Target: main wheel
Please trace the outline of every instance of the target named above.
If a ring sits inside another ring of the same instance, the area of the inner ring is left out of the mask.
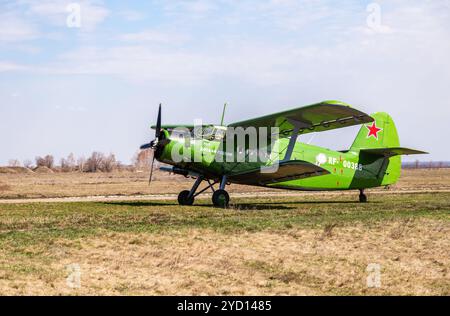
[[[185,190],[181,192],[180,193],[178,196],[178,203],[181,205],[192,205],[194,202],[194,197],[189,198],[190,191],[189,190]]]
[[[364,193],[360,193],[359,197],[359,201],[362,203],[368,202],[367,201],[367,197]]]
[[[216,191],[215,191],[212,197],[212,201],[215,207],[226,208],[229,206],[229,202],[230,198],[228,193],[224,190],[218,190]]]

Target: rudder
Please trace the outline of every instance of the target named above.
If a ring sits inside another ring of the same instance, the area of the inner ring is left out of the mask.
[[[378,112],[371,115],[372,118],[374,118],[374,122],[362,125],[351,147],[350,151],[358,151],[365,149],[388,148],[400,146],[399,138],[395,124],[391,116],[384,112]],[[364,160],[373,161],[377,160],[380,162],[380,169],[378,174],[381,182],[379,185],[387,185],[395,183],[398,179],[400,175],[401,165],[401,157],[397,156],[388,158],[382,158],[378,156],[367,154],[371,157],[362,157],[360,152],[360,160]],[[383,159],[385,161],[378,160],[379,159]]]

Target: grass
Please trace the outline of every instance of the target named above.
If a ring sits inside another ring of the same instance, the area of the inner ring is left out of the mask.
[[[395,220],[409,218],[430,218],[438,220],[448,219],[450,206],[450,193],[425,194],[374,195],[369,203],[363,204],[355,202],[351,196],[341,197],[308,197],[308,201],[297,198],[276,198],[254,199],[250,202],[244,199],[237,199],[230,209],[222,210],[211,207],[209,201],[200,201],[194,207],[180,207],[173,201],[149,201],[49,203],[12,204],[0,205],[0,239],[12,234],[16,237],[21,234],[35,233],[52,236],[86,234],[101,230],[120,232],[158,232],[172,230],[176,231],[195,228],[207,228],[222,232],[234,232],[259,231],[268,229],[277,230],[295,227],[300,228],[317,228],[332,223],[339,225],[352,225],[356,223],[370,224],[385,220]]]
[[[173,201],[149,201],[0,204],[0,294],[262,294],[427,294],[450,295],[449,272],[450,192],[412,194],[369,194],[369,204],[354,203],[355,197],[320,194],[306,197],[289,197],[237,199],[229,210],[211,208],[209,200],[199,201],[194,207],[180,207]],[[379,262],[383,268],[383,286],[379,290],[365,286],[366,266],[372,262]],[[82,272],[81,288],[68,288],[66,266],[74,263],[79,264]]]
[[[0,198],[7,199],[45,198],[78,197],[112,195],[127,196],[133,195],[137,196],[151,194],[177,194],[182,190],[190,188],[192,180],[178,175],[172,175],[156,170],[154,174],[152,187],[148,185],[148,180],[149,172],[136,172],[124,171],[108,173],[81,173],[77,172],[65,173],[40,174],[36,173],[26,174],[14,174],[0,173]],[[242,186],[233,186],[230,192],[242,190]],[[265,189],[255,188],[256,191],[267,190]]]
[[[29,174],[14,174],[0,173],[0,199],[54,198],[61,197],[78,197],[89,196],[118,195],[122,196],[156,194],[177,194],[182,190],[189,189],[193,181],[177,175],[171,175],[155,170],[154,182],[152,186],[148,187],[148,172],[128,172],[124,171],[109,173],[64,173],[42,174],[33,173]],[[443,190],[450,191],[450,169],[420,169],[416,170],[404,170],[399,183],[394,186],[392,190],[426,190],[430,191]],[[271,190],[264,188],[250,187],[233,185],[228,188],[230,193],[239,192],[270,192]]]

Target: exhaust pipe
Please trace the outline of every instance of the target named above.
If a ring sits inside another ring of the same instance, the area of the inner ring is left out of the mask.
[[[198,177],[199,175],[199,174],[188,170],[177,167],[167,167],[163,166],[159,168],[162,171],[171,173],[185,176],[186,177],[190,176],[193,177]]]

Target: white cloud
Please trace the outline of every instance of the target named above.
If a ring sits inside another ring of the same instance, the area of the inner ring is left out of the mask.
[[[118,39],[124,42],[114,47],[99,47],[91,46],[78,48],[49,63],[34,68],[41,72],[73,74],[112,74],[141,81],[152,80],[160,80],[200,84],[206,80],[228,76],[262,85],[281,84],[290,84],[305,76],[319,80],[317,73],[323,72],[334,79],[334,74],[356,76],[362,72],[371,72],[381,77],[392,70],[409,71],[412,64],[421,69],[420,63],[439,64],[449,51],[449,30],[446,26],[443,17],[436,19],[436,14],[441,14],[439,8],[421,5],[415,7],[401,6],[397,9],[382,11],[382,21],[390,31],[386,33],[372,32],[365,24],[365,7],[361,6],[361,25],[356,27],[352,24],[331,30],[333,42],[311,43],[292,41],[280,44],[271,39],[262,40],[228,37],[227,33],[217,34],[215,38],[202,42],[200,46],[196,45],[200,40],[180,32],[151,29],[119,35]],[[330,14],[328,7],[315,1],[306,1],[299,6],[297,1],[280,0],[261,4],[254,9],[258,12],[271,12],[271,17],[288,16],[303,6],[306,10],[301,16],[311,15],[315,19],[323,19]],[[52,7],[38,6],[34,9],[41,12],[53,12]],[[201,0],[198,10],[202,12],[211,7]],[[386,69],[384,75],[381,71],[380,63],[392,64],[391,69]],[[185,8],[186,4],[175,2],[171,6]],[[255,2],[244,1],[236,6],[241,7]],[[173,47],[187,42],[192,41],[188,47]],[[439,69],[449,69],[448,61]],[[314,14],[315,8],[319,8],[318,13]]]
[[[44,38],[50,38],[54,37],[55,32],[46,34],[39,30],[43,27],[43,22],[55,26],[66,27],[66,21],[69,14],[67,10],[67,5],[74,1],[68,0],[57,1],[47,0],[37,1],[25,0],[21,0],[16,3],[13,2],[8,5],[2,5],[0,15],[0,44],[5,43],[16,43]],[[80,0],[82,25],[80,31],[92,31],[109,16],[109,11],[103,6],[102,2],[91,0]]]
[[[109,16],[110,12],[104,7],[100,5],[96,5],[89,2],[83,2],[82,0],[81,5],[82,28],[89,30],[93,30],[97,25],[101,23]]]
[[[287,76],[289,71],[291,71],[289,63],[293,60],[300,57],[301,52],[285,47],[268,48],[261,44],[255,44],[241,43],[241,50],[238,56],[233,51],[220,49],[216,51],[207,53],[197,52],[177,52],[169,51],[164,48],[158,48],[141,45],[131,45],[108,48],[84,47],[63,55],[57,61],[34,69],[40,73],[69,74],[110,75],[120,76],[133,81],[143,82],[150,81],[165,82],[176,84],[198,85],[217,77],[230,76],[240,80],[247,80],[257,84],[267,85],[273,83],[293,80],[292,76]],[[279,59],[283,54],[286,59]]]
[[[145,17],[145,15],[141,12],[133,10],[123,10],[118,13],[118,17],[119,16],[128,21],[139,21],[144,19]]]
[[[180,44],[185,42],[189,40],[190,36],[179,33],[154,30],[146,30],[140,32],[123,34],[118,36],[120,40],[128,42],[153,42],[171,44]]]
[[[68,0],[57,1],[51,0],[42,0],[40,1],[24,1],[28,6],[28,12],[30,17],[35,16],[45,20],[46,21],[51,24],[59,26],[65,26],[69,12],[67,8],[69,4],[74,2],[80,4],[81,12],[81,31],[92,31],[109,16],[110,12],[107,8],[105,8],[102,1],[88,0],[80,0],[76,1]]]
[[[0,73],[3,72],[13,71],[26,70],[27,68],[25,66],[17,64],[12,62],[4,61],[0,61]]]
[[[113,48],[104,48],[86,47],[61,56],[59,61],[39,71],[52,73],[71,74],[117,75],[133,81],[137,81],[144,82],[150,80],[163,81],[184,82],[188,81],[198,83],[208,78],[210,70],[211,62],[212,58],[200,54],[181,52],[177,53],[171,52],[171,53],[144,46],[121,46]]]
[[[35,26],[31,23],[19,17],[12,13],[0,13],[0,43],[5,42],[16,42],[32,40],[38,38],[40,34]]]
[[[298,31],[315,22],[333,18],[341,11],[335,6],[332,7],[327,4],[327,1],[306,1],[284,0],[275,0],[262,4],[259,7],[259,11],[266,19],[270,19],[276,26],[293,31]]]
[[[193,0],[189,1],[179,0],[167,0],[164,4],[164,10],[167,15],[175,16],[179,16],[183,18],[188,18],[195,19],[204,18],[208,16],[212,12],[218,10],[219,3],[213,1],[205,0]]]

